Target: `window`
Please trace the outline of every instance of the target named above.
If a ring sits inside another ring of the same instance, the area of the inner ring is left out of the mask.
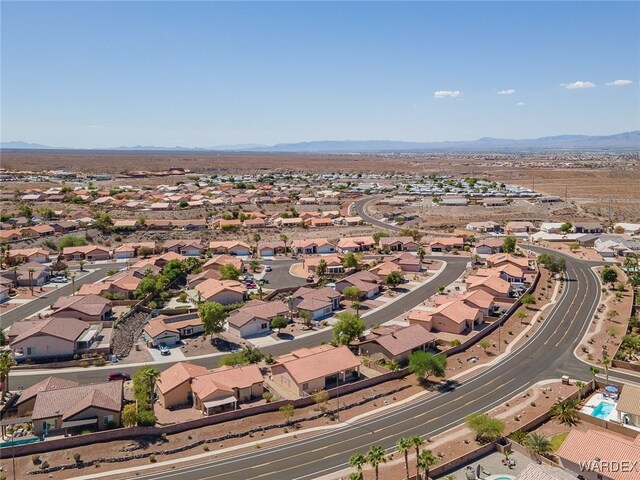
[[[309,386],[308,383],[303,383],[302,388],[303,392],[304,391],[308,390]]]
[[[262,323],[260,328],[263,330],[267,329],[268,328],[268,324],[266,323]]]
[[[35,355],[36,353],[36,348],[34,347],[27,347],[27,355]]]
[[[108,416],[104,416],[103,420],[103,424],[106,425],[113,423],[113,415],[106,415]]]

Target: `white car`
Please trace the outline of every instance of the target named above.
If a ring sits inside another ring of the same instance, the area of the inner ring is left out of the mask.
[[[272,267],[269,265],[265,265],[264,268],[265,272],[270,272],[272,271]]]
[[[67,281],[67,279],[65,277],[61,276],[56,276],[51,279],[51,282],[56,283],[66,283]]]

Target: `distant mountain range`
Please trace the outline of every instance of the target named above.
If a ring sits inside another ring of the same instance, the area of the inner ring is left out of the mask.
[[[633,131],[605,136],[566,135],[542,137],[535,139],[504,139],[487,137],[472,141],[418,142],[378,140],[358,141],[347,140],[337,141],[329,140],[279,144],[268,146],[254,144],[217,146],[205,148],[195,147],[124,146],[104,149],[91,149],[95,150],[132,151],[214,151],[308,153],[364,153],[387,152],[489,152],[544,151],[587,151],[610,150],[640,151],[640,131]],[[66,149],[62,147],[52,147],[33,143],[17,142],[1,142],[0,149]]]

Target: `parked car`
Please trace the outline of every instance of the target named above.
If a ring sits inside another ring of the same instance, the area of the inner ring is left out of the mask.
[[[245,285],[246,288],[251,289],[255,288],[257,287],[256,283],[252,282],[247,282]]]
[[[164,343],[160,343],[159,348],[160,353],[163,355],[170,355],[170,350],[168,346]]]
[[[265,265],[264,268],[265,272],[270,272],[272,271],[272,267],[269,265]]]
[[[307,282],[314,282],[315,279],[313,275],[309,275],[306,279]]]
[[[66,283],[67,281],[67,279],[63,276],[56,276],[51,279],[51,282],[56,283]]]
[[[131,376],[129,374],[122,372],[111,372],[108,376],[108,381],[112,381],[121,380],[127,381],[131,380]]]

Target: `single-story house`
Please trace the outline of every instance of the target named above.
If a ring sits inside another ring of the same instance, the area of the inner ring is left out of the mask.
[[[13,260],[16,260],[20,262],[27,262],[46,263],[50,261],[49,251],[39,247],[34,248],[14,249],[9,251],[10,258]]]
[[[625,384],[622,389],[616,408],[620,422],[625,425],[630,425],[636,427],[640,427],[640,387],[633,385]]]
[[[18,362],[26,360],[39,360],[49,358],[59,358],[72,357],[76,354],[83,353],[90,349],[101,330],[101,325],[90,325],[85,322],[71,318],[50,317],[46,319],[28,320],[14,323],[8,333],[8,339],[11,350],[11,356]]]
[[[165,253],[172,252],[177,253],[184,256],[200,256],[207,248],[198,240],[167,240],[163,245],[163,250]]]
[[[153,347],[157,347],[161,343],[171,346],[178,344],[182,338],[184,338],[200,334],[204,332],[204,327],[202,321],[197,313],[188,313],[188,314],[168,316],[159,316],[150,320],[144,328],[144,333],[148,344]]]
[[[293,240],[291,246],[294,252],[301,254],[327,254],[336,252],[336,247],[325,238],[312,238],[314,239]]]
[[[230,241],[210,241],[209,248],[213,254],[225,254],[241,256],[249,256],[252,252],[252,248],[246,243],[241,241],[235,240]]]
[[[336,347],[329,345],[322,345],[317,347],[295,350],[288,354],[275,358],[276,362],[271,368],[271,377],[272,381],[299,396],[316,392],[325,389],[330,389],[349,379],[357,379],[360,374],[360,361],[346,346]]]
[[[34,436],[57,431],[66,431],[72,429],[92,427],[101,430],[119,426],[123,399],[123,381],[113,381],[104,383],[67,387],[41,391],[37,393],[31,416]]]
[[[374,273],[365,270],[361,270],[336,282],[336,286],[335,288],[339,293],[343,293],[345,288],[351,287],[355,287],[359,289],[361,293],[361,298],[373,298],[381,292],[382,287],[380,278]]]
[[[18,399],[16,403],[18,415],[21,417],[30,415],[34,407],[37,394],[44,391],[48,391],[72,387],[76,387],[81,384],[77,381],[64,378],[56,377],[51,376],[21,391]]]
[[[86,322],[93,323],[108,321],[112,315],[112,302],[98,295],[87,295],[85,296],[64,296],[57,299],[53,306],[53,316],[69,318],[75,318]]]
[[[336,246],[338,251],[343,253],[350,252],[358,252],[371,250],[375,245],[375,241],[372,236],[362,236],[360,237],[350,237],[340,238],[337,242]]]
[[[246,297],[247,291],[246,287],[239,282],[230,280],[224,280],[208,279],[195,286],[195,290],[191,292],[192,299],[199,301],[211,301],[220,303],[226,305],[243,302]]]
[[[498,238],[485,238],[476,240],[474,250],[476,255],[489,255],[501,252],[503,245],[503,240]]]
[[[403,236],[401,237],[380,237],[379,244],[380,248],[384,249],[388,249],[390,251],[410,251],[417,252],[421,246],[420,243],[415,241],[412,237]]]
[[[436,237],[431,241],[429,245],[431,252],[435,252],[440,253],[445,252],[449,252],[455,249],[458,250],[462,250],[464,247],[464,238],[460,237]]]
[[[419,325],[411,325],[407,327],[403,327],[396,325],[392,326],[384,326],[372,329],[368,334],[360,338],[357,343],[358,351],[359,355],[378,358],[383,358],[388,361],[393,360],[405,365],[409,361],[409,357],[414,351],[421,350],[426,350],[435,346],[437,336]]]
[[[277,300],[268,302],[257,300],[251,300],[239,309],[232,312],[227,319],[228,328],[229,332],[241,338],[245,338],[271,331],[270,322],[277,316],[288,317],[289,313],[289,307],[284,303]]]
[[[410,324],[416,324],[421,326],[429,331],[433,330],[455,334],[461,334],[472,329],[476,325],[482,324],[484,317],[481,310],[470,306],[461,300],[455,298],[448,302],[430,310],[419,308],[411,310],[407,318]]]
[[[329,254],[329,255],[309,257],[304,257],[302,260],[303,266],[308,273],[315,273],[320,262],[324,261],[326,265],[326,269],[325,274],[338,274],[344,272],[343,262],[343,258],[336,254]]]
[[[466,278],[467,291],[482,290],[494,296],[497,300],[509,298],[512,290],[512,285],[508,281],[504,280],[497,275],[485,276],[477,275],[473,275]]]
[[[63,249],[62,256],[65,260],[87,260],[89,261],[106,260],[110,259],[110,253],[108,249],[95,245],[82,246],[66,247]]]
[[[308,312],[311,316],[311,320],[318,320],[331,314],[340,307],[341,294],[329,287],[324,287],[320,289],[315,289],[307,287],[301,287],[293,293],[294,300],[293,305],[300,312]]]
[[[280,254],[285,254],[288,249],[289,248],[285,248],[284,242],[280,241],[275,241],[271,242],[260,242],[258,248],[258,253],[260,257],[268,257]]]

